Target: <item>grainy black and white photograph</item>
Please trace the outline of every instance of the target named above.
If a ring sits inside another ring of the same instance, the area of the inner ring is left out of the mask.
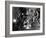
[[[18,31],[31,30],[40,30],[40,8],[34,8],[22,7],[12,7],[12,31]]]

